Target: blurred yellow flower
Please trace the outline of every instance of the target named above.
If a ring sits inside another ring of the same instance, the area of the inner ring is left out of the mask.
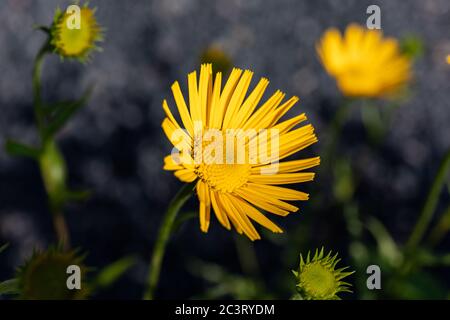
[[[382,97],[392,95],[411,78],[411,60],[401,53],[398,42],[391,38],[384,38],[381,32],[377,30],[368,30],[356,24],[350,24],[343,35],[335,28],[327,30],[316,47],[319,57],[327,72],[336,79],[339,89],[345,96],[364,97]]]
[[[179,123],[172,114],[165,99],[163,105],[166,116],[162,124],[165,133],[174,146],[180,151],[182,158],[191,161],[182,161],[173,154],[164,158],[164,169],[174,171],[175,176],[183,182],[196,182],[196,190],[200,204],[200,229],[205,233],[209,229],[211,207],[220,223],[229,230],[234,226],[238,233],[243,233],[252,240],[261,239],[251,221],[253,220],[275,233],[282,233],[281,229],[255,207],[276,215],[285,216],[292,212],[296,212],[298,208],[285,201],[308,200],[309,194],[277,185],[306,182],[314,179],[314,173],[301,171],[319,165],[320,157],[278,162],[317,142],[312,124],[294,128],[307,119],[304,113],[287,120],[279,121],[298,100],[295,96],[282,103],[286,94],[277,91],[257,109],[259,103],[269,82],[266,78],[262,78],[251,93],[245,98],[254,72],[247,70],[233,69],[224,87],[222,88],[222,73],[218,71],[213,82],[212,64],[202,64],[199,80],[195,71],[188,75],[189,110],[177,81],[171,87],[181,120],[185,129],[181,130]],[[213,141],[221,147],[227,147],[224,156],[227,162],[210,162],[206,151],[213,144],[206,136],[211,131],[215,133]],[[259,148],[265,147],[270,151],[271,157],[254,162],[250,160],[258,156],[255,150],[249,147],[255,139],[260,141]],[[240,134],[244,132],[255,132],[240,144],[245,145],[246,154],[242,162],[236,161],[234,149],[239,148]],[[262,133],[271,130],[279,133],[278,148],[266,141],[261,144]],[[231,139],[231,149],[229,145],[228,134],[234,130],[239,133]],[[203,155],[200,161],[193,161],[199,154]],[[277,155],[272,158],[272,152],[276,147]],[[226,142],[220,138],[227,135]],[[274,161],[276,170],[272,171]]]
[[[449,55],[448,54],[446,58],[447,64],[450,64],[450,54]]]
[[[54,52],[62,57],[69,58],[74,58],[84,62],[93,50],[98,49],[97,42],[101,41],[103,38],[102,30],[95,17],[95,9],[91,9],[86,5],[80,9],[80,28],[68,28],[68,20],[72,18],[71,14],[57,10],[51,30],[51,38],[50,43],[53,48]]]

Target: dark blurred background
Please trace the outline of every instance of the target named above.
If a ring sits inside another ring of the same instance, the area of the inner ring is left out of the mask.
[[[302,99],[293,112],[306,112],[316,129],[320,142],[312,147],[313,154],[318,154],[328,138],[326,128],[341,97],[333,80],[325,73],[316,56],[315,44],[326,29],[333,26],[342,29],[352,21],[365,25],[367,5],[378,4],[381,8],[383,33],[398,38],[414,35],[423,41],[425,53],[414,65],[415,77],[409,98],[395,110],[382,145],[375,150],[368,147],[359,116],[355,113],[345,127],[338,152],[347,157],[359,178],[359,185],[354,195],[363,211],[380,219],[398,242],[404,241],[415,222],[443,155],[450,148],[450,69],[444,58],[450,52],[450,4],[449,0],[375,1],[220,0],[215,1],[169,0],[89,1],[97,8],[98,21],[106,29],[102,53],[95,53],[91,63],[63,62],[56,55],[45,61],[43,83],[45,99],[51,101],[78,97],[88,85],[95,84],[95,90],[89,102],[57,137],[69,166],[70,185],[75,188],[89,188],[94,194],[87,202],[70,205],[65,212],[73,244],[89,253],[85,262],[92,267],[101,267],[126,255],[135,254],[138,262],[122,279],[98,298],[141,298],[148,262],[160,220],[168,203],[181,185],[171,173],[162,170],[162,159],[172,149],[160,127],[163,118],[162,99],[171,96],[170,86],[175,79],[185,83],[188,72],[199,68],[200,56],[210,46],[221,48],[237,67],[253,69],[256,80],[264,76],[270,79],[269,93],[279,89]],[[0,243],[9,242],[10,248],[0,256],[0,279],[12,278],[15,268],[36,248],[46,248],[55,239],[45,194],[37,165],[33,161],[9,156],[3,150],[3,143],[8,136],[32,144],[37,142],[36,129],[33,124],[31,74],[33,58],[46,36],[32,28],[34,24],[50,25],[56,6],[64,8],[72,2],[51,0],[1,0],[0,5],[0,165]],[[277,297],[289,297],[294,284],[289,271],[297,265],[298,253],[321,246],[340,251],[346,262],[348,237],[341,211],[330,208],[322,212],[314,212],[309,204],[301,204],[301,213],[274,220],[287,230],[284,235],[273,237],[265,234],[254,246],[259,262],[258,273],[265,280],[270,292],[277,292]],[[216,264],[233,274],[242,273],[233,234],[222,228],[214,218],[208,235],[200,232],[197,219],[191,220],[171,240],[163,266],[158,298],[188,298],[201,295],[210,284],[191,271],[191,261],[198,260]],[[299,187],[312,192],[311,200],[328,191],[325,177],[319,175],[315,183]],[[439,279],[450,281],[448,269],[436,271]],[[439,208],[447,207],[449,198],[441,196]],[[442,251],[449,247],[450,241],[448,237],[440,244]],[[197,204],[193,200],[184,210],[195,210]]]

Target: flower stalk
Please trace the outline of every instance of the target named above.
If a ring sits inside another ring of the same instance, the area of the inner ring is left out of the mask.
[[[172,232],[174,223],[179,212],[182,207],[193,194],[194,186],[193,184],[185,184],[179,191],[171,201],[162,221],[154,248],[149,267],[149,270],[147,282],[147,288],[143,298],[146,300],[152,300],[159,281],[160,273],[165,252],[171,232]]]
[[[53,223],[58,241],[66,251],[70,248],[70,238],[67,226],[62,210],[64,199],[65,182],[67,173],[65,160],[58,149],[53,137],[47,134],[45,127],[45,116],[43,106],[41,91],[41,82],[42,70],[44,59],[47,53],[51,53],[50,44],[46,41],[37,54],[34,62],[32,79],[33,85],[33,102],[35,118],[40,138],[41,144],[38,155],[38,159],[41,173],[49,200],[50,209],[53,217]]]
[[[407,247],[411,252],[415,249],[422,239],[431,221],[434,212],[437,206],[439,198],[440,193],[447,180],[450,170],[450,151],[447,151],[447,153],[442,161],[432,185],[422,210],[414,228],[407,243]]]

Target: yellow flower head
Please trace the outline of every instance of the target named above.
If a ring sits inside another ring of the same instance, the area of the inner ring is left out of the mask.
[[[381,32],[377,30],[369,30],[355,24],[350,24],[343,35],[335,28],[327,30],[316,47],[322,63],[329,74],[334,77],[341,92],[346,96],[369,97],[380,97],[392,95],[411,78],[411,59],[401,53],[398,42],[391,38],[384,38]]]
[[[99,50],[97,43],[103,39],[103,34],[102,29],[99,25],[95,17],[95,9],[92,9],[85,5],[79,10],[79,28],[73,27],[75,17],[71,14],[62,11],[58,9],[55,15],[54,21],[50,31],[50,43],[53,48],[54,52],[64,58],[73,58],[82,61],[86,61],[93,50]]]
[[[448,54],[446,58],[447,64],[449,64],[450,66],[450,54],[449,55]]]
[[[297,279],[297,289],[302,298],[306,300],[336,300],[341,299],[336,295],[340,292],[351,292],[349,283],[342,281],[342,279],[354,273],[355,272],[344,272],[348,267],[336,269],[336,265],[341,260],[337,258],[337,253],[333,256],[331,256],[331,250],[325,257],[323,246],[320,252],[316,249],[314,256],[311,260],[310,256],[310,252],[308,252],[306,262],[300,254],[300,265],[298,271],[293,271],[293,272]]]
[[[279,121],[299,99],[295,96],[283,102],[285,94],[278,90],[261,105],[260,102],[269,81],[263,77],[250,94],[246,95],[254,72],[234,68],[224,86],[222,88],[222,73],[218,71],[213,82],[212,64],[202,64],[199,80],[195,71],[188,75],[189,108],[184,98],[178,82],[172,84],[172,92],[184,130],[170,110],[165,99],[163,105],[166,116],[162,124],[164,132],[175,147],[172,154],[165,158],[164,169],[172,171],[181,181],[190,183],[196,181],[196,190],[200,204],[200,229],[207,233],[210,223],[211,208],[221,225],[228,229],[232,227],[252,240],[261,239],[253,224],[252,220],[276,233],[282,233],[281,229],[267,218],[260,210],[286,217],[291,212],[296,212],[299,208],[285,201],[308,200],[308,194],[277,185],[300,183],[313,180],[314,173],[301,171],[319,165],[320,157],[278,162],[317,142],[312,124],[296,127],[307,119],[304,113],[283,121]]]

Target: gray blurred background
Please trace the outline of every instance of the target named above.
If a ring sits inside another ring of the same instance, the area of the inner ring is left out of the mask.
[[[95,193],[89,202],[68,206],[66,214],[74,245],[82,248],[89,253],[87,261],[94,266],[102,266],[127,254],[136,254],[139,263],[108,293],[108,297],[139,298],[156,231],[165,208],[181,184],[171,174],[162,170],[162,158],[172,149],[159,127],[164,116],[161,105],[162,98],[171,98],[170,86],[175,79],[185,83],[188,72],[199,68],[199,56],[209,45],[219,47],[230,56],[236,66],[253,70],[256,80],[264,76],[270,79],[269,93],[279,89],[301,98],[293,113],[306,112],[321,141],[311,149],[317,154],[328,138],[325,129],[340,98],[334,82],[324,71],[317,58],[314,47],[324,30],[333,26],[342,29],[351,22],[365,24],[367,5],[378,4],[382,11],[382,28],[386,35],[401,38],[411,34],[422,38],[426,54],[415,63],[415,79],[411,96],[395,112],[382,148],[375,152],[362,142],[362,129],[357,113],[343,134],[348,143],[341,146],[353,161],[364,187],[358,194],[368,211],[383,221],[401,241],[411,229],[440,160],[450,145],[450,66],[445,63],[445,56],[450,53],[450,0],[376,1],[221,0],[217,1],[170,0],[90,1],[90,5],[97,7],[97,19],[106,30],[102,53],[96,53],[88,65],[71,62],[61,63],[57,56],[45,60],[43,85],[45,99],[51,101],[78,97],[88,85],[95,84],[95,90],[90,101],[60,134],[58,139],[69,165],[70,185],[77,188],[87,187]],[[51,0],[1,0],[0,5],[0,147],[0,243],[8,242],[12,245],[0,258],[0,279],[11,277],[16,266],[36,247],[44,248],[55,240],[38,167],[30,160],[10,157],[3,150],[3,143],[9,136],[30,144],[38,142],[33,122],[31,75],[33,58],[46,36],[33,28],[34,24],[50,25],[56,6],[64,8],[72,2]],[[200,232],[197,220],[191,220],[170,244],[164,267],[160,297],[185,298],[199,293],[205,284],[187,271],[182,262],[193,257],[223,265],[230,270],[239,272],[232,235],[213,221],[211,231],[205,235]],[[272,273],[291,266],[279,267],[284,258],[277,255],[277,244],[263,240],[255,244],[263,274],[270,278]],[[333,226],[323,227],[330,220],[326,217],[312,225],[308,232],[317,234],[316,241],[340,248],[343,239],[327,235]],[[302,222],[303,217],[316,215],[303,209],[303,215],[275,220],[289,231]]]

